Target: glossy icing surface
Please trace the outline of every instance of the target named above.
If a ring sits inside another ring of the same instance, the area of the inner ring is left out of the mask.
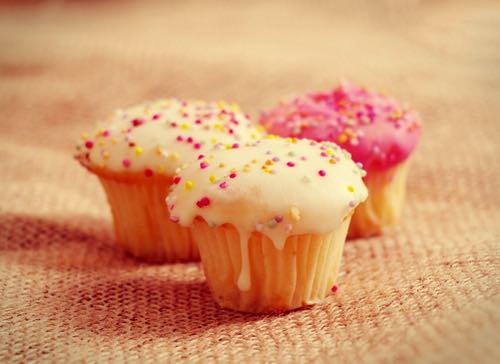
[[[117,111],[106,121],[100,124],[94,133],[82,135],[81,141],[77,146],[77,158],[85,165],[120,172],[143,172],[147,177],[157,174],[173,175],[176,169],[184,163],[194,160],[200,155],[210,150],[238,148],[241,144],[258,138],[261,134],[260,129],[250,122],[249,117],[240,111],[238,105],[221,102],[185,101],[174,99],[161,99],[143,103],[127,109]]]
[[[326,234],[336,229],[358,204],[367,198],[367,190],[362,180],[364,173],[351,159],[349,154],[333,143],[327,142],[323,143],[302,139],[270,137],[232,150],[212,152],[180,171],[174,180],[167,202],[172,220],[189,227],[197,216],[201,217],[212,227],[228,223],[233,225],[239,232],[243,263],[238,285],[241,290],[250,289],[247,239],[253,231],[259,231],[270,238],[277,249],[282,249],[288,236],[300,234]]]
[[[420,137],[421,131],[421,124],[417,113],[394,99],[379,93],[370,92],[363,88],[347,83],[343,83],[331,91],[310,93],[281,102],[276,108],[261,115],[260,121],[269,132],[280,136],[305,138],[321,141],[326,140],[336,142],[343,148],[349,151],[356,162],[360,162],[367,171],[388,168],[406,159],[414,149]]]

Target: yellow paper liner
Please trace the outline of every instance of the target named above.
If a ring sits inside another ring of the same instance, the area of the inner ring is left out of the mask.
[[[397,222],[401,215],[406,193],[406,184],[409,162],[406,161],[394,167],[383,171],[370,171],[364,179],[369,193],[367,200],[360,204],[356,209],[352,218],[348,233],[348,238],[357,238],[373,236],[381,233],[383,227]]]
[[[172,177],[162,176],[148,177],[136,175],[115,175],[97,173],[100,181],[105,190],[112,214],[117,245],[139,259],[156,262],[198,261],[199,257],[198,249],[192,238],[191,230],[170,221],[165,200]]]
[[[339,269],[345,239],[350,219],[346,219],[334,232],[323,235],[295,235],[288,238],[282,250],[276,249],[271,240],[259,232],[252,232],[248,245],[249,253],[251,286],[249,290],[243,291],[238,288],[237,283],[241,270],[242,258],[239,234],[233,226],[227,225],[211,228],[202,220],[195,221],[193,232],[198,244],[205,274],[214,298],[221,307],[239,311],[256,313],[288,311],[316,303],[327,296],[335,282]]]

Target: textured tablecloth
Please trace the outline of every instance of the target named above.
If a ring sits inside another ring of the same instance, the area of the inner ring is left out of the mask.
[[[10,2],[0,8],[0,361],[9,362],[312,362],[386,362],[499,363],[500,357],[500,3],[472,1],[357,1],[351,2],[152,2],[109,1],[71,2]],[[246,315],[222,310],[214,305],[198,264],[154,265],[140,264],[114,248],[109,213],[99,182],[72,159],[72,145],[82,132],[116,108],[159,96],[234,100],[254,116],[286,95],[307,90],[327,89],[343,78],[384,91],[410,103],[419,110],[425,123],[422,141],[413,159],[407,203],[402,223],[381,237],[346,243],[338,292],[316,307],[279,316]]]

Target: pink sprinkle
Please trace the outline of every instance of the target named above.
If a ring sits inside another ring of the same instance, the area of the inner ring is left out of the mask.
[[[173,122],[170,123],[171,127],[175,128],[176,126],[177,128],[177,123]]]
[[[108,137],[110,135],[110,131],[109,130],[105,130],[102,132],[102,136],[104,137]]]
[[[206,207],[206,206],[210,205],[210,199],[208,197],[204,197],[202,198],[196,202],[196,205],[200,208]]]
[[[132,121],[132,125],[135,127],[137,127],[143,124],[145,122],[141,119],[133,119]]]
[[[188,137],[187,140],[188,143],[192,143],[193,142],[193,138],[192,137]]]
[[[201,155],[198,155],[197,159],[199,160],[204,158],[205,156],[203,154],[199,154]]]
[[[200,143],[197,143],[193,144],[194,149],[195,149],[197,150],[201,148],[201,144]]]
[[[182,142],[183,141],[183,137],[179,135],[180,136],[177,136],[176,140]]]
[[[175,184],[179,184],[180,180],[181,182],[181,177],[179,176],[175,176],[173,179],[173,183]]]
[[[322,152],[319,154],[323,157],[327,157],[329,155],[327,153],[323,152]]]
[[[124,159],[122,162],[123,166],[127,168],[130,167],[131,163],[132,162],[128,159]]]
[[[304,156],[303,155],[300,159],[303,161],[306,161],[308,159]]]
[[[287,166],[290,167],[294,167],[295,165],[296,164],[290,161],[288,163],[287,161]]]
[[[234,130],[233,129],[229,129],[228,132],[230,134],[234,134]]]
[[[200,168],[203,169],[207,168],[209,165],[207,162],[201,162],[200,164]]]
[[[144,175],[147,177],[149,177],[153,176],[153,170],[148,168],[147,167],[144,171]]]
[[[85,147],[88,149],[92,149],[92,148],[94,144],[92,141],[89,140],[85,142]]]
[[[283,221],[283,216],[281,215],[276,215],[275,218],[274,218],[277,223],[279,223]]]
[[[333,285],[331,289],[332,294],[333,293],[336,293],[338,291],[338,287],[337,285]]]
[[[162,116],[159,114],[154,114],[152,117],[153,120],[157,120]]]
[[[232,180],[233,179],[238,175],[234,172],[233,172],[232,173],[231,172],[229,176]]]
[[[239,144],[238,143],[234,143],[232,146],[233,149],[235,149],[239,148]]]
[[[318,174],[323,177],[326,175],[326,171],[322,170],[320,170],[319,169]]]
[[[196,121],[195,119],[195,124],[199,124],[198,125],[202,123],[201,119],[197,119]]]
[[[277,162],[279,162],[280,159],[278,157],[274,157],[273,156],[272,161]]]
[[[224,181],[220,183],[219,186],[222,190],[223,189],[227,188],[228,185],[227,182]]]
[[[169,217],[170,221],[171,221],[175,223],[178,223],[179,221],[179,217],[175,216],[171,216]]]

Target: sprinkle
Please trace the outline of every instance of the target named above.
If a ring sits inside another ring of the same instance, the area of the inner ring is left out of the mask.
[[[179,153],[175,152],[172,152],[169,156],[169,158],[173,160],[177,160],[179,157]]]
[[[88,140],[87,140],[84,145],[86,145],[84,146],[88,149],[93,149],[91,148],[95,145],[94,144],[92,141]]]
[[[338,291],[338,287],[337,285],[333,285],[331,289],[332,294],[333,293],[336,293]]]
[[[219,186],[221,189],[226,189],[228,186],[227,182],[224,181],[220,183]]]
[[[186,190],[190,190],[194,187],[194,183],[192,181],[188,180],[188,182],[187,180],[185,184],[185,188]]]
[[[189,129],[189,124],[187,123],[183,123],[179,126],[183,129]]]
[[[179,217],[175,216],[171,216],[169,217],[170,221],[171,221],[175,223],[178,223],[179,221]]]
[[[287,156],[294,157],[296,155],[293,151],[291,151],[287,153],[289,155]]]
[[[182,142],[183,141],[183,137],[179,135],[180,136],[177,136],[176,140]]]
[[[330,164],[336,164],[337,162],[338,161],[334,158],[331,158],[329,161]]]
[[[202,124],[202,120],[200,119],[196,119],[195,122],[195,124],[199,124],[198,125]]]
[[[102,136],[104,137],[108,137],[110,135],[110,131],[108,130],[103,130],[101,133]]]
[[[318,172],[319,176],[323,177],[326,176],[326,171],[322,170],[319,170]]]
[[[143,149],[141,147],[137,146],[134,150],[135,150],[135,154],[138,156],[139,156],[143,153]]]
[[[287,166],[290,167],[294,167],[295,165],[295,163],[290,161],[288,163],[287,161]]]
[[[349,192],[354,192],[355,190],[353,186],[349,185],[347,188]]]
[[[267,226],[270,228],[272,228],[276,227],[278,223],[275,219],[272,219],[267,222]]]
[[[180,180],[181,182],[181,177],[179,176],[175,176],[173,179],[173,183],[175,184],[179,184]]]
[[[277,157],[273,157],[272,160],[274,162],[279,162],[280,159]]]
[[[266,160],[265,165],[269,166],[272,165],[273,165],[273,161],[271,160]]]
[[[144,122],[144,120],[140,119],[133,119],[132,122],[133,127],[137,127],[143,124]]]
[[[292,206],[290,209],[290,215],[293,221],[299,221],[301,218],[300,214],[300,210],[296,206]]]
[[[196,205],[200,208],[206,207],[206,206],[210,205],[210,199],[208,197],[204,197],[202,198],[196,202]]]
[[[284,227],[285,233],[289,234],[293,229],[293,225],[291,224],[286,224]]]
[[[349,207],[354,208],[356,205],[357,204],[353,201],[350,201],[349,203]]]
[[[341,134],[337,137],[337,139],[339,142],[340,143],[345,143],[347,141],[348,137],[346,134],[343,133]]]
[[[102,154],[102,156],[104,160],[108,160],[110,155],[111,154],[107,151],[103,151]]]
[[[199,149],[201,148],[201,144],[199,143],[194,143],[193,145],[194,149],[198,150]]]
[[[235,149],[239,148],[239,144],[238,143],[234,143],[232,146],[233,149]]]
[[[200,163],[200,167],[201,169],[205,169],[210,165],[206,162],[204,161]]]
[[[220,168],[224,168],[225,166],[225,164],[223,163],[219,163],[218,167]]]
[[[144,170],[144,174],[146,177],[150,177],[153,176],[153,172],[154,173],[152,169],[147,168]]]
[[[274,220],[278,223],[282,222],[283,220],[283,215],[276,215],[274,218]]]
[[[128,159],[124,159],[122,162],[122,165],[126,168],[130,167],[131,163],[132,162]]]
[[[162,116],[159,114],[154,114],[152,117],[153,120],[157,120]]]
[[[236,172],[231,172],[229,175],[230,178],[233,179],[237,176]]]
[[[193,138],[191,137],[189,137],[185,140],[189,143],[192,143],[193,142]]]
[[[209,180],[211,183],[215,183],[217,180],[216,176],[212,175],[210,177],[209,175]]]

